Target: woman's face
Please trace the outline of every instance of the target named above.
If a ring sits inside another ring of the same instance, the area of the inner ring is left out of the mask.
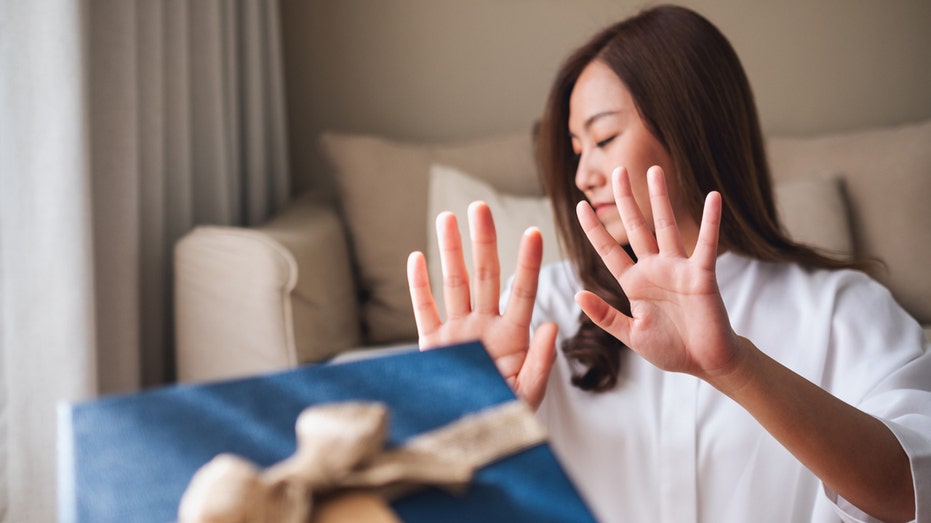
[[[628,171],[634,196],[652,230],[653,221],[646,179],[647,169],[655,164],[661,166],[666,174],[667,185],[675,213],[682,229],[682,220],[688,214],[680,211],[678,188],[674,186],[671,158],[665,149],[647,128],[641,119],[633,100],[625,85],[607,65],[600,61],[594,61],[582,71],[570,96],[568,124],[572,147],[578,158],[578,167],[575,178],[576,187],[583,193],[610,234],[621,244],[629,243],[615,203],[611,183],[611,173],[617,167],[625,167]]]

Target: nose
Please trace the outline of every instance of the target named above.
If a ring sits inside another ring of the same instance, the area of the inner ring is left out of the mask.
[[[590,156],[583,153],[580,157],[575,178],[575,183],[578,189],[584,193],[600,187],[605,184],[608,179],[603,170],[591,160]]]

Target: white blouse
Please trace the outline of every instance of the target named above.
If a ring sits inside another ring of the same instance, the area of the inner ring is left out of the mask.
[[[600,522],[870,522],[876,521],[829,490],[771,436],[744,409],[706,383],[692,376],[661,371],[629,350],[622,357],[622,368],[616,388],[602,393],[585,392],[570,384],[570,367],[560,348],[539,415],[549,430],[552,448]],[[901,309],[885,288],[858,271],[805,270],[795,265],[762,262],[726,252],[717,261],[718,282],[733,328],[779,362],[843,400],[882,420],[898,437],[911,461],[919,523],[931,522],[931,355],[927,338],[917,322]],[[568,261],[543,267],[533,319],[534,328],[546,320],[558,323],[560,333],[557,347],[577,330],[580,311],[572,296],[582,288]]]

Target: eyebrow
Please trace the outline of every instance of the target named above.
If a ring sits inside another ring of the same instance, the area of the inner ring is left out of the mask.
[[[583,124],[583,128],[587,130],[594,124],[594,122],[601,118],[608,116],[616,115],[621,113],[621,110],[606,110],[594,114],[587,118]],[[575,136],[570,130],[569,136],[574,138]]]

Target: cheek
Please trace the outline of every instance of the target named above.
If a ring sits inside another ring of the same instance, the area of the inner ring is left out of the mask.
[[[632,132],[623,134],[621,140],[612,151],[612,160],[618,164],[626,167],[633,177],[645,177],[647,169],[661,160],[661,156],[650,141],[645,139],[640,132]]]

